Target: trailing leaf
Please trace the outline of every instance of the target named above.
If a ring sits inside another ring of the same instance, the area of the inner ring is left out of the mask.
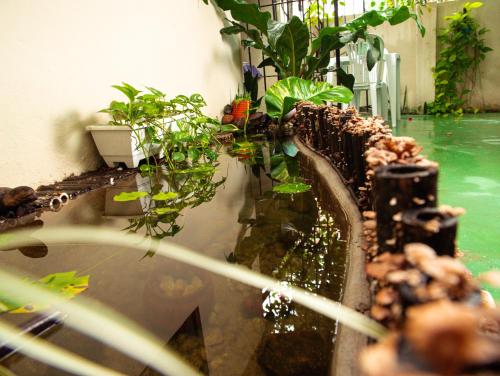
[[[277,185],[273,187],[273,191],[278,193],[285,194],[294,194],[303,193],[309,191],[312,187],[308,184],[307,184],[300,182],[292,182],[288,183],[285,183]]]
[[[134,201],[144,197],[148,196],[147,192],[140,191],[138,192],[121,192],[120,194],[113,196],[113,200],[117,202],[121,202]]]
[[[178,197],[179,195],[178,193],[174,192],[161,192],[152,196],[152,199],[156,201],[165,201],[172,200]]]

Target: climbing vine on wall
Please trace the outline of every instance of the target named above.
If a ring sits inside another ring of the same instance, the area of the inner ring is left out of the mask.
[[[471,13],[473,9],[480,7],[484,4],[480,2],[464,3],[464,9],[444,18],[450,22],[448,27],[440,32],[438,39],[441,45],[441,49],[433,75],[435,80],[435,101],[429,104],[426,113],[442,115],[452,114],[458,116],[466,112],[477,112],[479,109],[473,109],[470,104],[471,95],[477,81],[479,64],[486,58],[486,52],[493,50],[486,46],[482,36],[489,30],[480,25]]]

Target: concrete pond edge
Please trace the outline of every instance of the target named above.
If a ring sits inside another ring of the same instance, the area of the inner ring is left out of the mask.
[[[293,140],[299,150],[301,162],[307,169],[306,175],[313,180],[315,184],[319,186],[323,196],[323,201],[327,201],[337,206],[336,211],[341,211],[346,221],[344,230],[347,236],[346,257],[347,261],[342,304],[354,309],[360,310],[367,309],[370,305],[369,285],[365,274],[365,253],[362,248],[363,240],[363,220],[357,205],[338,172],[332,167],[329,161],[304,144],[296,135]],[[330,366],[330,376],[356,376],[360,374],[358,366],[358,354],[368,343],[368,338],[358,332],[343,325],[339,325],[334,352]]]

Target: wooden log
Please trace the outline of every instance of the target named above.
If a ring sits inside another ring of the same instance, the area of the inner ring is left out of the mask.
[[[437,202],[437,181],[438,171],[436,167],[407,164],[393,164],[379,167],[375,170],[374,189],[374,208],[376,213],[377,225],[377,236],[380,253],[387,251],[394,253],[399,253],[403,251],[402,246],[402,212],[409,209],[415,209],[425,207],[435,207]]]
[[[456,242],[457,226],[458,222],[457,217],[449,213],[445,213],[436,208],[429,208],[431,207],[404,211],[402,216],[403,234],[403,244],[414,243],[422,243],[426,244],[435,250],[437,254],[441,256],[446,255],[453,257],[456,255]]]
[[[354,168],[353,153],[353,149],[352,134],[346,131],[342,131],[342,135],[341,140],[343,154],[342,152],[344,167],[342,171],[344,177],[348,182],[352,179]]]
[[[326,107],[327,106],[319,106],[317,109],[317,115],[316,122],[317,120],[318,142],[318,151],[323,153],[324,154],[328,155],[328,144],[327,139],[328,137],[324,119],[324,114]]]

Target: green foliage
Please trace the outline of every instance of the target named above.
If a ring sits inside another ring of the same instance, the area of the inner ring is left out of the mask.
[[[215,136],[221,132],[233,132],[239,129],[232,124],[223,125],[216,119],[206,116],[202,110],[206,105],[204,98],[199,94],[194,94],[190,96],[179,95],[171,99],[166,98],[166,94],[157,89],[149,87],[144,95],[141,91],[126,83],[112,86],[127,97],[128,102],[112,101],[109,107],[100,111],[109,114],[112,118],[109,125],[118,125],[130,127],[139,141],[138,148],[142,149],[147,156],[148,144],[154,143],[162,146],[166,162],[170,169],[187,168],[197,164],[217,160],[217,154],[212,148],[220,145]],[[143,167],[142,171],[153,171],[148,161],[147,167]],[[145,138],[137,129],[145,128]]]
[[[261,11],[257,4],[250,4],[243,0],[214,0],[214,3],[224,11],[230,11],[232,18],[229,22],[233,25],[220,30],[222,34],[244,34],[242,42],[245,47],[251,47],[262,50],[265,59],[260,66],[273,66],[281,79],[295,76],[311,80],[317,73],[322,74],[324,70],[329,64],[331,51],[343,47],[346,43],[353,42],[360,38],[368,40],[372,49],[378,49],[376,56],[381,56],[380,44],[372,44],[369,38],[368,27],[378,26],[386,21],[393,25],[403,22],[411,18],[415,19],[423,34],[424,30],[415,14],[406,6],[377,11],[373,10],[341,27],[326,27],[310,42],[310,32],[307,24],[294,15],[288,22],[273,21],[270,12]]]
[[[493,50],[486,46],[483,36],[488,30],[480,25],[471,14],[472,10],[484,5],[480,2],[467,2],[461,11],[444,18],[450,22],[448,27],[440,32],[438,38],[441,48],[433,76],[435,81],[435,100],[427,106],[427,113],[442,115],[452,114],[459,117],[466,111],[473,111],[477,113],[477,109],[472,109],[470,105],[470,97],[475,86],[479,65],[486,58],[486,53]]]
[[[292,182],[288,183],[285,183],[277,185],[273,187],[273,191],[278,193],[285,194],[292,194],[303,193],[309,191],[311,188],[311,186],[307,184],[300,182]]]
[[[117,202],[122,202],[135,201],[141,198],[148,196],[148,193],[139,191],[140,192],[121,192],[120,194],[113,196],[113,200]]]
[[[314,82],[309,80],[305,80],[295,77],[290,77],[279,81],[268,89],[265,96],[266,107],[269,115],[276,118],[281,118],[293,109],[295,103],[302,100],[309,101],[316,104],[321,104],[326,101],[348,103],[351,101],[353,94],[348,88],[340,86],[335,87],[325,82]]]

